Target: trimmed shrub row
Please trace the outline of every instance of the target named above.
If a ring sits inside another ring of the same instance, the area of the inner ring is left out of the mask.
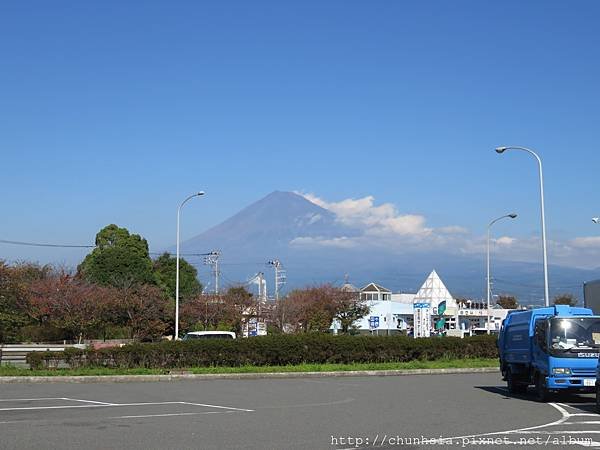
[[[234,367],[246,365],[266,366],[293,365],[304,363],[349,363],[402,362],[416,360],[435,360],[445,358],[497,358],[496,340],[494,336],[476,336],[463,339],[446,337],[438,337],[415,339],[404,336],[335,336],[315,333],[298,335],[277,335],[231,340],[205,340],[150,343],[137,343],[118,348],[89,349],[85,350],[68,349],[63,352],[41,352],[28,354],[27,360],[32,369],[54,368],[66,363],[70,368],[97,367],[122,368],[178,368],[223,366]]]

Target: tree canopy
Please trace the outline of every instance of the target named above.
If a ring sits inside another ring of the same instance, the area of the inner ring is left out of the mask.
[[[340,322],[342,334],[351,331],[353,323],[369,313],[369,307],[356,294],[344,291],[339,288],[326,284],[319,286],[310,287],[303,289],[297,289],[289,293],[276,307],[275,316],[281,329],[286,328],[294,332],[325,332],[329,330],[333,320],[336,319]]]
[[[132,234],[125,228],[121,228],[116,225],[112,224],[101,229],[96,236],[96,248],[88,254],[78,268],[78,274],[84,279],[89,282],[107,286],[121,287],[139,283],[143,284],[154,283],[152,260],[150,259],[147,241],[137,234]]]
[[[176,283],[176,258],[165,252],[153,262],[153,268],[156,282],[169,299],[175,299]],[[185,301],[200,294],[202,290],[202,286],[198,280],[196,268],[180,257],[179,264],[180,271],[179,275],[180,283],[179,295],[181,300]]]
[[[0,259],[0,343],[15,342],[19,339],[20,329],[28,324],[32,321],[24,311],[23,308],[27,301],[27,290],[30,283],[50,277],[52,274],[52,267],[47,265],[41,266],[37,264],[25,263],[10,266]]]
[[[576,297],[572,294],[568,293],[562,293],[564,294],[559,294],[554,297],[553,302],[556,305],[565,305],[574,306],[576,305],[578,301]]]
[[[517,309],[519,305],[517,300],[516,297],[509,295],[500,295],[497,301],[498,305],[505,309]]]

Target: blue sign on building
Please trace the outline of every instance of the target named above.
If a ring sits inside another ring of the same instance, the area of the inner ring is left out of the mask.
[[[369,324],[370,328],[378,328],[379,326],[379,317],[377,316],[370,316],[369,320]]]
[[[430,303],[414,303],[413,307],[418,309],[423,308],[429,308],[431,306]]]

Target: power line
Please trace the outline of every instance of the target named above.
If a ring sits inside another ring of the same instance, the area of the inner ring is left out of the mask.
[[[18,241],[6,240],[0,239],[0,244],[5,244],[25,246],[39,247],[62,248],[96,248],[96,245],[88,245],[66,244],[58,244],[46,243],[32,242]],[[206,256],[211,255],[211,251],[206,253],[182,253],[181,256]],[[168,252],[149,252],[149,255],[161,255]]]
[[[4,240],[0,240],[0,243],[6,244],[26,246],[42,247],[65,248],[92,248],[97,247],[94,245],[83,245],[61,244],[54,244],[44,243],[28,242],[16,241]]]

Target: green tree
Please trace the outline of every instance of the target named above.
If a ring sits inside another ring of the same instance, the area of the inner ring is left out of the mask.
[[[78,267],[78,275],[88,282],[119,287],[125,287],[140,283],[155,283],[151,260],[149,254],[147,241],[137,234],[130,234],[126,228],[120,228],[116,225],[112,224],[102,229],[96,236],[96,247],[84,260]]]
[[[553,302],[556,305],[563,305],[574,306],[576,305],[578,301],[576,297],[572,294],[568,293],[562,293],[564,294],[559,294],[554,297]]]
[[[517,300],[516,297],[509,295],[500,295],[497,301],[498,305],[505,309],[517,309],[519,305]]]
[[[366,302],[366,301],[360,299],[359,293],[346,292],[340,289],[332,288],[332,296],[334,297],[335,313],[334,318],[338,320],[341,326],[340,333],[348,333],[354,330],[356,327],[354,323],[369,314],[370,309]]]
[[[166,297],[173,300],[175,299],[176,281],[176,258],[165,252],[153,262],[153,269],[156,282],[163,291]],[[200,294],[202,290],[202,286],[198,280],[196,268],[180,257],[179,263],[180,273],[179,272],[180,288],[179,293],[180,297],[180,301],[185,301]]]
[[[16,278],[13,269],[7,265],[2,261],[0,261],[0,343],[14,342],[20,328],[28,322],[27,316],[18,310],[18,304],[22,301],[25,296],[24,290]]]

